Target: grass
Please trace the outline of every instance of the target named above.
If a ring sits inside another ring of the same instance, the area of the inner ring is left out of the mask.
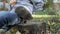
[[[35,18],[39,18],[44,17],[57,17],[54,15],[31,15]]]
[[[34,15],[47,15],[48,14],[47,11],[36,11]]]
[[[18,30],[16,34],[21,34]]]
[[[42,18],[46,20],[52,18],[53,17],[57,17],[54,15],[48,15],[47,11],[38,11],[32,15],[33,17],[33,21],[35,22],[39,22],[41,20],[39,19],[43,19]],[[19,31],[15,34],[21,34]],[[60,32],[58,33],[60,34]]]

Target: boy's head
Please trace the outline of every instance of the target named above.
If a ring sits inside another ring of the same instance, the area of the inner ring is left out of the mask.
[[[16,12],[19,18],[20,17],[26,20],[29,20],[33,18],[32,16],[27,9],[21,6],[19,8],[18,6],[15,10],[15,14]]]
[[[10,0],[10,2],[9,2],[11,6],[15,5],[17,1],[18,0]]]

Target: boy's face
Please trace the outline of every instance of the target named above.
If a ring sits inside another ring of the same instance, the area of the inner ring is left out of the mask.
[[[16,2],[16,0],[10,0],[10,5],[14,5]]]

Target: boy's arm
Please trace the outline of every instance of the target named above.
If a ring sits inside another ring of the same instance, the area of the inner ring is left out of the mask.
[[[44,2],[43,0],[31,0],[33,4],[34,9],[37,10],[43,10]]]

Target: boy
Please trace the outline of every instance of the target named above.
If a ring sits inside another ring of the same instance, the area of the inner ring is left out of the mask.
[[[39,10],[43,10],[44,2],[43,0],[12,0],[14,1],[10,0],[10,3],[11,7],[15,9],[15,8],[19,6],[23,6],[23,7],[27,9],[25,10],[27,10],[32,14],[33,11]]]
[[[14,0],[14,1],[10,0],[10,6],[11,6],[11,10],[13,10],[16,9],[17,7],[21,7],[21,10],[22,8],[24,9],[23,11],[20,10],[21,13],[19,15],[21,18],[25,19],[26,20],[26,18],[22,18],[25,17],[24,15],[26,14],[27,15],[27,18],[29,18],[30,19],[30,17],[32,17],[33,10],[35,12],[36,10],[43,10],[42,6],[43,7],[44,3],[43,0]],[[26,14],[26,12],[28,13],[28,15]],[[23,13],[23,11],[25,12]],[[24,10],[27,10],[27,11]],[[29,15],[29,17],[28,16]],[[17,12],[17,11],[16,11]],[[24,13],[25,13],[25,14]],[[23,14],[23,15],[22,15]],[[22,16],[23,16],[23,17]]]

